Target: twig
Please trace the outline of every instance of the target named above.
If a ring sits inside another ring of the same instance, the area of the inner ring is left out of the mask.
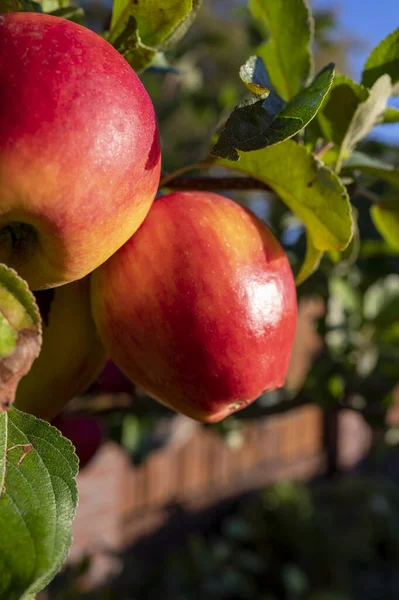
[[[319,149],[319,150],[315,152],[315,156],[319,157],[317,158],[322,158],[325,153],[332,148],[333,148],[334,144],[333,142],[328,142],[323,146]]]
[[[178,176],[168,181],[163,186],[173,189],[188,190],[192,189],[197,190],[206,190],[210,191],[215,190],[264,190],[271,191],[270,186],[263,182],[251,177],[220,177],[202,176],[186,177]]]
[[[191,165],[186,166],[179,169],[170,174],[165,175],[161,176],[160,187],[168,187],[170,182],[187,173],[193,170],[204,169],[208,169],[213,165],[210,163],[202,162],[200,163],[195,163]]]
[[[380,200],[379,196],[370,190],[362,186],[358,186],[356,192],[360,195],[366,198],[371,202],[375,204],[379,204]]]

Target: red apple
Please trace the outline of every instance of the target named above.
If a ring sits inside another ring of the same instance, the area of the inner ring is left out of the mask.
[[[84,391],[96,378],[103,368],[106,360],[106,354],[97,332],[91,313],[90,300],[90,286],[89,277],[82,280],[68,284],[58,288],[36,292],[36,296],[42,316],[43,324],[43,343],[40,354],[29,372],[20,382],[17,391],[15,404],[17,408],[49,421],[56,416],[72,398]]]
[[[75,447],[75,451],[79,459],[79,465],[80,469],[86,466],[96,453],[102,444],[104,436],[104,431],[101,421],[95,417],[61,414],[50,423],[61,431],[63,436],[69,439]]]
[[[93,315],[107,352],[115,362],[133,381],[155,398],[177,411],[204,422],[217,422],[233,412],[246,406],[263,392],[283,386],[294,339],[297,309],[295,284],[286,254],[268,227],[247,210],[229,199],[212,193],[192,192],[177,192],[157,199],[137,233],[103,265],[92,274],[92,297]]]
[[[14,267],[33,289],[52,287],[82,278],[103,262],[130,238],[146,216],[157,191],[160,169],[160,151],[156,119],[151,101],[139,79],[123,57],[106,41],[88,29],[62,18],[36,13],[9,13],[0,16],[0,261]]]

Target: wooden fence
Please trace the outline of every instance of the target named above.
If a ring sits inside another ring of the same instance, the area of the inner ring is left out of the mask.
[[[176,440],[158,451],[152,452],[141,465],[135,466],[123,450],[113,443],[106,443],[92,461],[78,476],[80,501],[73,527],[74,541],[68,562],[76,562],[86,555],[93,556],[93,563],[89,578],[91,586],[105,576],[113,564],[110,555],[122,551],[141,537],[147,535],[166,522],[171,506],[178,504],[188,511],[202,510],[222,500],[284,478],[306,480],[324,471],[325,455],[323,440],[323,418],[321,410],[314,406],[307,406],[269,419],[250,422],[244,426],[242,445],[232,449],[213,431],[187,420],[188,434],[185,440],[178,435]],[[343,411],[340,416],[340,446],[344,449],[339,459],[348,468],[363,456],[370,442],[369,432],[360,417],[349,411]],[[185,417],[176,417],[184,425]]]

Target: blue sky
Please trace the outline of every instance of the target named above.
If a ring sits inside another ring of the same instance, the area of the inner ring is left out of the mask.
[[[351,58],[351,63],[355,79],[359,80],[363,65],[371,49],[381,40],[399,26],[399,0],[354,0],[314,0],[313,5],[318,8],[323,7],[333,7],[337,10],[339,23],[343,29],[349,33],[353,32],[366,43],[364,50],[354,53]],[[390,143],[399,144],[399,124],[380,126],[374,130],[374,136]],[[399,98],[394,98],[390,104],[399,108]]]
[[[313,4],[317,7],[333,7],[337,10],[340,24],[346,31],[355,33],[360,38],[365,41],[366,48],[364,52],[360,52],[355,56],[352,57],[352,62],[355,73],[359,77],[366,56],[371,49],[383,38],[399,26],[399,0],[330,0],[314,0]]]

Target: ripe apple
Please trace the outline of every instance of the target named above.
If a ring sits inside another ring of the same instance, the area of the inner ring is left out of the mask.
[[[89,277],[55,289],[36,292],[36,296],[43,320],[43,344],[39,355],[28,374],[21,381],[17,390],[15,406],[40,418],[50,420],[56,416],[73,397],[81,393],[94,381],[105,365],[106,354],[97,332],[91,313],[90,302],[90,286]]]
[[[84,468],[94,456],[102,444],[104,437],[104,429],[100,420],[90,416],[84,416],[64,414],[60,414],[50,423],[59,429],[63,436],[69,439],[75,447],[75,451],[79,459],[79,469]]]
[[[160,171],[160,150],[157,124],[152,103],[139,79],[126,61],[109,43],[88,29],[62,18],[36,13],[8,13],[0,16],[0,261],[14,267],[33,289],[49,288],[82,278],[103,262],[130,238],[146,216],[157,191]]]
[[[107,352],[115,362],[134,382],[155,398],[175,410],[200,421],[217,422],[233,412],[246,406],[263,392],[283,386],[295,334],[297,308],[295,284],[286,254],[268,227],[247,210],[225,197],[211,193],[193,192],[178,192],[158,198],[146,219],[134,236],[92,275],[92,297],[93,315]]]

